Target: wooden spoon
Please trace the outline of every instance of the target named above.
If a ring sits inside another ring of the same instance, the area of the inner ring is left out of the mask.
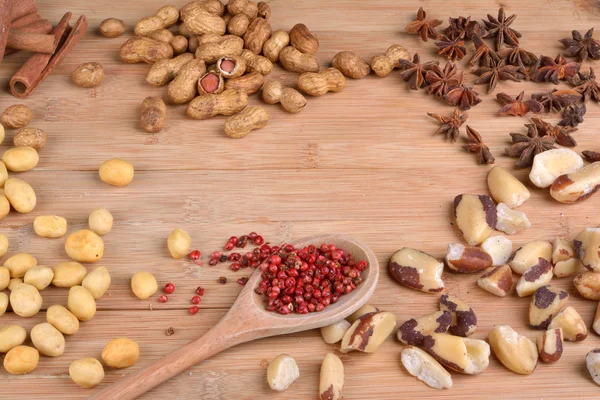
[[[233,346],[260,338],[314,329],[329,325],[344,319],[366,303],[374,291],[378,280],[379,272],[378,262],[372,251],[366,246],[347,236],[331,234],[308,237],[293,243],[297,248],[312,244],[317,246],[323,243],[334,244],[345,251],[351,253],[356,261],[367,260],[370,266],[362,273],[363,281],[351,294],[341,296],[338,302],[330,305],[320,312],[305,314],[291,314],[283,315],[265,310],[264,296],[254,292],[261,279],[261,271],[257,268],[226,315],[202,337],[191,342],[162,359],[140,371],[123,379],[109,387],[93,395],[90,399],[116,399],[123,400],[134,399],[171,378],[210,357]]]

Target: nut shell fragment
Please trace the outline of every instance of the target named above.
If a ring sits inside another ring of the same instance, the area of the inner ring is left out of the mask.
[[[389,269],[392,276],[400,283],[410,288],[428,293],[435,293],[444,290],[444,284],[442,280],[442,276],[444,264],[434,257],[426,253],[410,248],[402,248],[393,254],[389,264]]]

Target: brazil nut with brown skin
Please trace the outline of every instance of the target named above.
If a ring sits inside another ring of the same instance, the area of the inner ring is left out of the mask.
[[[464,338],[444,333],[440,334],[435,333],[425,337],[424,344],[424,349],[437,361],[444,366],[458,372],[466,374],[478,374],[484,371],[489,365],[490,347],[485,341],[476,339]]]
[[[346,332],[342,340],[340,350],[343,354],[356,350],[368,353],[372,353],[376,351],[395,328],[396,322],[396,318],[394,314],[389,312],[375,312],[364,315],[354,322]]]
[[[550,188],[550,195],[556,200],[562,203],[572,203],[582,201],[593,195],[600,187],[600,162],[595,162],[585,166],[578,170],[572,173],[559,176],[552,184]]]
[[[540,287],[549,283],[553,276],[553,267],[551,263],[545,259],[540,257],[537,264],[529,268],[521,277],[517,283],[516,290],[519,297],[525,297],[533,294]]]
[[[410,345],[421,346],[423,345],[425,336],[435,333],[446,333],[452,322],[452,314],[448,311],[438,311],[416,318],[412,318],[404,322],[399,328],[397,333],[397,337],[402,343]]]
[[[450,243],[448,247],[446,258],[446,263],[451,270],[458,273],[473,273],[482,271],[492,266],[493,261],[491,256],[480,248],[475,246],[465,246],[460,243]]]
[[[469,245],[477,245],[481,243],[490,236],[496,225],[497,217],[496,206],[491,198],[485,195],[465,194],[460,194],[454,200],[454,213],[456,224],[458,228]]]
[[[530,267],[539,263],[539,258],[543,258],[548,261],[551,260],[552,254],[552,246],[548,240],[539,240],[537,241],[529,242],[515,251],[509,260],[508,263],[514,272],[521,275],[527,271]]]
[[[549,285],[545,285],[537,289],[531,299],[529,311],[529,323],[532,328],[537,329],[547,329],[551,321],[568,301],[570,295],[566,291]]]
[[[415,249],[405,247],[399,250],[392,255],[389,265],[389,270],[392,276],[400,283],[410,288],[427,293],[436,293],[444,290],[444,285],[442,277],[444,264],[433,256]]]
[[[505,297],[510,291],[513,285],[512,269],[507,265],[503,265],[494,268],[480,277],[477,282],[478,286],[487,291],[499,297]]]
[[[564,340],[571,342],[577,342],[585,340],[587,338],[588,332],[586,324],[578,312],[572,307],[568,306],[555,316],[548,327],[548,329],[558,328],[562,328]]]
[[[457,298],[447,294],[445,294],[440,297],[440,311],[450,311],[451,313],[452,321],[449,328],[449,332],[454,335],[464,337],[469,336],[475,332],[477,324],[477,318],[473,310],[467,305]]]
[[[563,351],[563,334],[561,328],[555,328],[546,331],[539,337],[538,337],[536,342],[540,360],[546,363],[555,363],[561,358]]]
[[[600,272],[600,228],[586,228],[577,235],[573,241],[575,252],[586,268],[591,271]]]

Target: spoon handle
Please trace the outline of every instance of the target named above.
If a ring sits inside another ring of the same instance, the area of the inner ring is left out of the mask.
[[[114,399],[123,400],[134,399],[173,377],[206,359],[222,351],[241,343],[252,340],[255,336],[246,332],[236,332],[229,318],[225,317],[202,337],[191,342],[138,372],[120,380],[103,390],[89,397],[90,400],[110,400]]]

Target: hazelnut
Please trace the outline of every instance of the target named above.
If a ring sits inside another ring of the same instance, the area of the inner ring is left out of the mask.
[[[447,388],[448,389],[452,387],[452,379],[450,374],[445,370],[443,366],[432,357],[424,351],[414,346],[406,346],[401,353],[401,361],[403,365],[409,373],[432,388],[441,389]]]
[[[434,293],[442,291],[445,288],[442,279],[444,264],[434,257],[426,253],[410,248],[402,248],[393,254],[389,264],[389,269],[392,276],[400,283],[410,288],[428,293]]]
[[[506,264],[510,257],[512,253],[512,241],[504,236],[492,236],[485,240],[481,245],[481,249],[490,255],[492,259],[492,265],[496,267]]]
[[[516,274],[523,274],[528,269],[539,262],[539,258],[543,258],[546,260],[551,260],[552,247],[550,242],[543,240],[531,242],[519,248],[514,252],[509,261],[509,265]]]
[[[529,322],[531,327],[535,329],[547,329],[551,321],[558,313],[567,302],[569,298],[568,292],[548,285],[546,285],[537,289],[531,299],[529,311]]]
[[[430,335],[433,333],[446,333],[452,322],[452,314],[448,311],[438,311],[416,318],[411,318],[402,324],[397,332],[397,337],[402,343],[412,345],[419,346],[423,345],[425,336]]]
[[[503,203],[512,208],[516,208],[530,198],[530,192],[521,182],[504,168],[496,166],[491,169],[488,174],[487,181],[490,192],[494,200],[498,203]]]
[[[518,233],[531,227],[531,224],[526,215],[522,212],[510,209],[507,205],[501,203],[497,205],[497,218],[496,229],[510,235]]]
[[[588,271],[578,275],[574,278],[573,282],[580,295],[585,298],[591,300],[600,300],[600,272],[594,272]]]
[[[346,332],[342,340],[340,351],[343,353],[347,353],[351,351],[356,350],[368,353],[372,353],[376,351],[395,328],[396,322],[396,318],[394,314],[389,312],[376,312],[364,315],[354,322]]]
[[[560,175],[573,173],[584,166],[583,159],[575,152],[566,148],[560,148],[558,149],[553,149],[537,154],[534,158],[529,178],[534,185],[541,188],[549,187]]]
[[[536,342],[539,354],[539,359],[546,363],[552,363],[556,362],[561,358],[563,350],[563,336],[561,328],[555,328],[544,332],[542,336],[538,337]]]
[[[500,325],[494,327],[488,335],[488,341],[494,353],[501,363],[510,370],[518,374],[527,375],[533,373],[537,365],[538,355],[536,344],[528,338],[519,334],[511,327],[507,325]]]
[[[533,265],[526,271],[523,274],[516,284],[516,291],[519,297],[525,297],[533,294],[540,287],[549,283],[553,276],[553,265],[545,259],[540,257],[537,264]]]
[[[587,337],[588,331],[585,323],[577,311],[572,306],[568,306],[554,317],[547,329],[562,328],[564,340],[571,342],[576,342],[585,340]]]
[[[447,294],[445,294],[440,297],[440,311],[451,311],[452,321],[449,328],[449,332],[454,335],[464,337],[469,336],[475,332],[477,324],[477,318],[473,310],[467,305],[457,298]]]
[[[556,200],[562,203],[572,203],[584,200],[594,194],[600,187],[600,161],[587,165],[572,173],[559,176],[550,187],[550,195]]]
[[[487,291],[499,297],[505,297],[509,292],[513,284],[512,269],[507,265],[503,265],[494,268],[480,277],[477,282],[478,286]]]
[[[456,225],[463,235],[469,245],[478,245],[489,237],[496,225],[497,218],[495,205],[490,196],[469,194],[460,194],[454,200],[454,210]]]
[[[465,246],[459,243],[450,243],[448,247],[446,258],[446,263],[452,271],[460,273],[472,273],[482,271],[492,266],[493,262],[491,256],[479,247],[473,246]]]
[[[435,333],[425,338],[424,349],[437,361],[444,366],[455,371],[466,374],[478,374],[484,371],[489,365],[490,346],[483,340],[464,338],[447,334],[437,334]]]

